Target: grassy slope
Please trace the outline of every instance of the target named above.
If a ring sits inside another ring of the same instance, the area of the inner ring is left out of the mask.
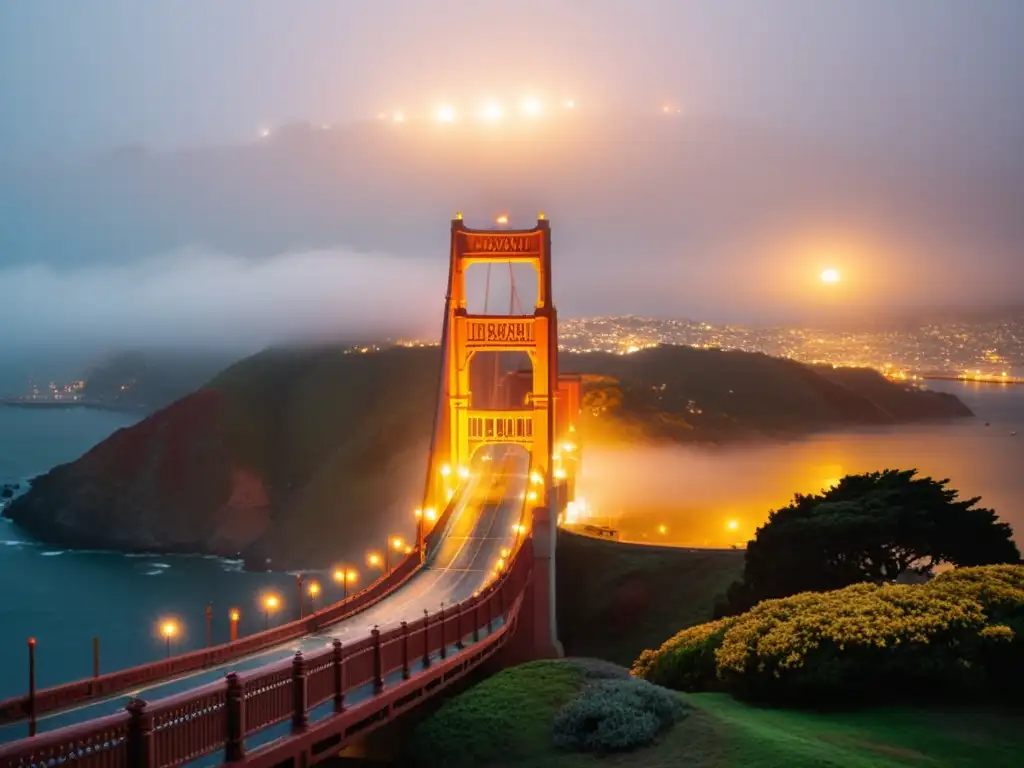
[[[657,648],[669,637],[682,629],[711,619],[714,599],[743,571],[743,552],[728,550],[696,550],[619,543],[595,539],[560,531],[556,553],[559,633],[567,653],[576,656],[593,656],[629,666],[642,650]]]
[[[694,709],[656,745],[636,752],[601,757],[558,752],[552,747],[551,724],[554,713],[585,682],[583,673],[565,662],[535,662],[501,672],[447,703],[417,730],[408,746],[415,763],[428,766],[528,766],[532,768],[606,766],[672,768],[678,765],[809,768],[883,768],[912,765],[1008,767],[1019,765],[1019,751],[1024,745],[1018,714],[974,710],[964,711],[897,708],[824,714],[754,708],[717,693],[685,696]]]

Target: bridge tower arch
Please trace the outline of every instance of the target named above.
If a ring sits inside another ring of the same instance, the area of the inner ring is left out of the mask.
[[[554,555],[557,518],[574,485],[559,466],[559,446],[567,446],[574,440],[580,405],[578,376],[561,379],[558,372],[557,313],[552,297],[551,224],[541,213],[534,227],[527,229],[479,229],[467,227],[460,213],[451,221],[449,273],[442,336],[442,368],[438,406],[424,499],[425,508],[443,509],[453,494],[453,479],[468,471],[472,456],[479,447],[492,442],[522,445],[531,455],[530,476],[542,480],[535,487],[538,493],[529,515],[534,562],[529,612],[534,656],[560,655],[555,619]],[[474,264],[510,264],[532,265],[538,281],[536,306],[530,315],[470,314],[467,307],[466,270]],[[475,354],[482,352],[526,352],[532,364],[530,379],[528,405],[483,409],[473,407],[470,364]]]

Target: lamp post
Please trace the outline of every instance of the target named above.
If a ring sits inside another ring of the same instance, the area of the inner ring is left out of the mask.
[[[269,622],[271,613],[275,611],[279,605],[279,598],[275,595],[266,595],[263,600],[263,604],[265,615],[265,630],[269,628]]]
[[[296,577],[298,600],[298,617],[300,620],[303,616],[303,609],[304,599],[302,574],[297,574]]]
[[[166,650],[167,658],[170,658],[171,654],[171,641],[179,632],[179,628],[177,624],[174,620],[164,620],[161,625],[161,633],[165,639],[166,643]]]
[[[212,602],[207,604],[205,611],[206,625],[206,646],[209,647],[212,645],[212,623],[213,611]]]
[[[240,618],[240,614],[239,609],[231,609],[229,614],[230,624],[230,641],[233,642],[237,640],[238,623]]]
[[[343,589],[343,599],[347,599],[348,595],[348,587],[349,583],[353,583],[357,580],[358,576],[357,572],[353,569],[343,567],[335,568],[333,575],[334,582],[342,585]]]

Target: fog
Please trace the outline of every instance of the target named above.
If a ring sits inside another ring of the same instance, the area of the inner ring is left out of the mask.
[[[197,249],[165,254],[129,265],[102,265],[66,270],[34,265],[0,270],[5,320],[1,347],[16,351],[55,345],[90,349],[192,345],[245,351],[296,340],[327,339],[365,340],[371,333],[386,336],[437,335],[445,292],[446,268],[445,261],[406,261],[387,256],[326,251],[289,254],[258,261]]]
[[[1013,526],[1019,543],[1024,531],[1024,478],[1019,471],[1024,450],[1021,436],[1010,437],[1010,431],[1023,428],[1024,388],[971,393],[956,385],[945,388],[969,401],[979,417],[963,424],[849,431],[814,436],[798,442],[737,446],[729,448],[625,446],[615,448],[585,445],[582,480],[577,485],[595,524],[616,527],[624,540],[694,546],[729,546],[747,541],[767,518],[769,511],[789,503],[795,493],[819,492],[847,474],[894,469],[917,468],[922,475],[949,480],[962,497],[982,496],[981,505],[991,508]],[[982,418],[991,418],[992,427],[985,428]]]

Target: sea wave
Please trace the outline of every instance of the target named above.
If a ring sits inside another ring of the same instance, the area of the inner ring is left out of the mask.
[[[52,556],[58,556],[64,554],[63,550],[60,551],[48,551],[40,553],[42,557],[43,556],[51,557]]]
[[[155,576],[164,574],[166,571],[163,569],[157,569],[145,572],[144,575],[149,576]]]

